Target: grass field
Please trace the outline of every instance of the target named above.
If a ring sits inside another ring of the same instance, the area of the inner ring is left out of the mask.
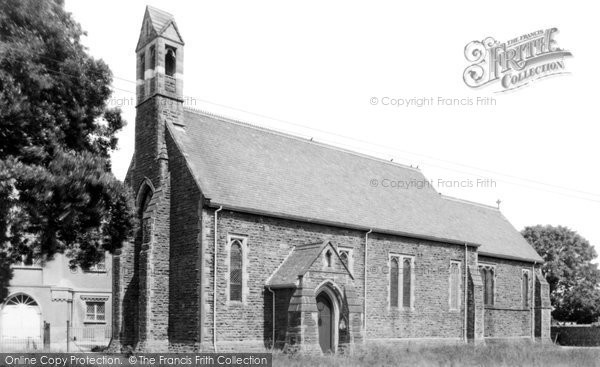
[[[550,366],[600,366],[600,348],[569,348],[548,344],[538,344],[524,343],[522,344],[499,344],[475,346],[471,345],[459,345],[434,347],[430,346],[412,346],[396,347],[371,345],[367,347],[356,347],[353,353],[348,355],[328,355],[318,356],[296,355],[288,355],[278,352],[273,355],[273,366],[367,366],[371,367],[380,366],[535,366],[543,367]]]

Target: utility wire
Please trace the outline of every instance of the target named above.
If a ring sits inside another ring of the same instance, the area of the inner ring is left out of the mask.
[[[407,154],[417,156],[458,166],[487,173],[498,176],[502,176],[531,183],[533,184],[555,188],[562,190],[595,197],[600,197],[600,194],[597,194],[576,189],[546,183],[539,181],[480,168],[451,161],[441,159],[417,153],[410,152],[384,145],[372,143],[367,141],[346,136],[324,130],[311,127],[255,113],[249,111],[218,103],[198,98],[193,97],[195,100],[214,105],[220,107],[248,114],[278,122],[326,134],[333,136],[366,144],[373,146]],[[579,195],[570,195],[563,192],[542,188],[535,186],[521,184],[511,181],[496,179],[497,181],[533,189],[589,201],[600,203],[600,200],[592,199]],[[430,166],[455,172],[482,178],[488,178],[483,175],[437,164],[427,163]],[[352,145],[323,141],[332,145],[336,145],[351,150],[365,150]],[[390,153],[378,150],[368,149],[371,152],[375,152],[379,155],[390,155]],[[300,135],[296,132],[281,131],[293,135]],[[400,156],[406,161],[411,161],[407,156]],[[309,135],[302,134],[309,139]],[[127,92],[135,94],[132,90]]]
[[[365,144],[372,146],[391,150],[393,152],[398,152],[457,166],[477,171],[484,172],[498,176],[501,176],[538,185],[600,198],[599,194],[531,179],[477,167],[422,154],[399,149],[398,148],[374,143],[364,140],[296,123],[268,116],[261,114],[195,97],[187,96],[184,97],[230,110],[236,111],[277,122],[325,134],[332,136]],[[505,180],[497,179],[498,181],[514,185],[561,195],[598,203],[600,203],[600,199],[598,200],[577,195],[570,195],[562,192],[526,185]],[[476,173],[463,171],[441,165],[428,163],[429,166],[464,174],[482,178],[486,177]],[[79,78],[79,76],[45,67],[44,69],[50,72],[72,77]],[[353,150],[365,150],[352,145],[336,143],[329,143],[333,145],[341,145],[343,148]],[[136,92],[111,85],[110,88],[135,95]],[[134,84],[138,84],[134,81],[113,75],[111,78]],[[37,55],[39,57],[59,62],[65,62],[47,56]],[[389,152],[385,152],[368,149],[369,151],[381,154],[389,154]],[[15,58],[5,55],[4,58],[21,61]],[[405,161],[411,161],[405,156],[401,156]],[[294,135],[299,135],[295,132],[285,132]]]

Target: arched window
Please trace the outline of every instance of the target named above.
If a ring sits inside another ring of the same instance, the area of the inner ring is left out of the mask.
[[[145,68],[146,70],[145,63],[145,53],[141,53],[140,56],[140,65],[138,75],[138,79],[144,79],[145,77]]]
[[[523,308],[528,308],[529,306],[529,276],[528,272],[523,272],[523,277],[522,281],[523,281],[522,288],[523,296],[522,294],[523,304]]]
[[[348,271],[353,272],[353,249],[349,247],[338,247],[337,249],[342,263],[345,264]]]
[[[349,265],[348,260],[348,252],[346,251],[340,251],[339,254],[340,254],[340,258],[342,262],[343,263],[347,266]]]
[[[331,267],[332,265],[332,252],[329,250],[328,250],[325,255],[326,265],[327,267]]]
[[[458,310],[460,307],[461,279],[460,272],[460,262],[452,261],[450,267],[450,310]]]
[[[41,334],[42,316],[37,303],[33,298],[25,294],[16,294],[8,299],[5,304],[0,310],[0,324],[2,325],[0,339],[9,340],[30,340],[37,343],[41,342]]]
[[[494,306],[494,268],[491,266],[480,266],[480,272],[484,290],[484,304],[487,306]]]
[[[167,47],[166,53],[165,56],[165,72],[167,76],[171,76],[172,78],[175,74],[176,70],[176,51],[175,49],[171,47]]]
[[[350,264],[348,262],[348,251],[340,251],[340,259],[346,266],[350,266]]]
[[[155,70],[156,60],[155,47],[154,45],[150,47],[150,56],[149,69]]]
[[[147,209],[150,201],[152,197],[152,193],[148,188],[144,194],[142,201],[140,203],[140,210],[139,215],[142,216]]]
[[[412,266],[410,257],[403,260],[403,307],[411,307],[411,264]]]
[[[148,218],[144,219],[144,214],[148,207],[152,197],[152,192],[150,188],[146,187],[141,201],[140,202],[138,215],[139,217],[139,223],[141,223],[142,228],[142,243],[147,243],[150,239],[150,223]]]
[[[399,302],[398,301],[399,296],[398,292],[399,282],[399,263],[398,258],[391,258],[390,281],[390,306],[394,307],[398,307]]]
[[[241,240],[235,239],[231,242],[230,249],[230,280],[229,284],[230,288],[229,293],[229,299],[232,301],[242,301],[242,294],[243,260],[242,245]]]
[[[494,270],[490,268],[489,270],[488,268],[488,273],[486,287],[488,293],[488,297],[489,305],[493,305],[494,303]]]
[[[34,299],[29,296],[25,294],[19,294],[10,298],[6,303],[6,305],[18,305],[33,306],[37,306],[37,303]]]

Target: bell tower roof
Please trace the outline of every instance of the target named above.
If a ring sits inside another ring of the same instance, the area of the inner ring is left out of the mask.
[[[140,36],[136,48],[136,52],[146,45],[150,41],[158,37],[163,37],[175,42],[183,45],[184,43],[175,22],[173,15],[169,13],[151,6],[146,6],[146,8],[140,32]]]

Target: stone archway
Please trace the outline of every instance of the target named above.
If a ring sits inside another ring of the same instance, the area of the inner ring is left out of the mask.
[[[363,341],[362,328],[363,330],[362,300],[355,291],[353,276],[335,248],[328,240],[323,242],[296,246],[294,250],[271,277],[267,285],[274,288],[294,288],[287,307],[287,326],[285,332],[285,350],[289,352],[302,352],[317,353],[325,352],[344,353],[354,343],[359,343]],[[319,330],[319,320],[322,326]]]
[[[342,307],[343,297],[339,288],[331,281],[325,281],[315,288],[315,300],[317,308],[317,331],[319,343],[321,350],[325,353],[336,353],[340,344],[340,322],[343,312]],[[329,337],[328,341],[323,339]]]

